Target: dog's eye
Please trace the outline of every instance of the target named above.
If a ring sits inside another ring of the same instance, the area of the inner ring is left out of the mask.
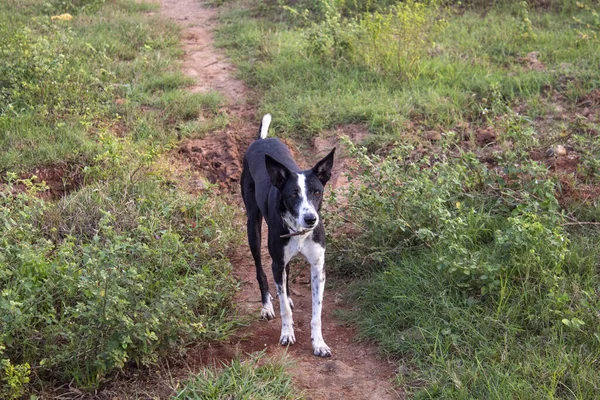
[[[290,198],[294,199],[298,198],[298,192],[292,192],[290,196]]]
[[[322,191],[317,190],[313,192],[314,196],[319,197],[320,197],[322,193],[320,192]]]

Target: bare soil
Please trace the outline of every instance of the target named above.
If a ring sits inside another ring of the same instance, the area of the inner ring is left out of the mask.
[[[13,184],[11,189],[13,193],[18,193],[25,192],[28,188],[22,181],[29,179],[34,183],[40,183],[44,182],[48,189],[38,193],[38,196],[47,200],[60,198],[78,189],[83,185],[84,179],[82,167],[76,163],[68,163],[64,162],[49,165],[36,167],[29,171],[19,175],[17,182]],[[9,190],[6,182],[0,179],[0,191],[5,191]]]
[[[404,397],[391,383],[396,371],[396,364],[379,357],[374,346],[355,341],[355,330],[335,317],[335,311],[350,307],[342,301],[343,290],[327,287],[324,300],[323,333],[326,341],[333,351],[333,357],[324,359],[313,356],[310,340],[311,296],[309,266],[305,263],[295,262],[293,266],[291,290],[295,305],[294,318],[297,343],[288,348],[278,345],[281,326],[280,318],[268,322],[258,319],[261,305],[254,264],[248,246],[243,246],[235,251],[231,258],[241,288],[234,298],[239,313],[251,322],[226,343],[219,343],[190,350],[185,361],[187,369],[195,372],[204,366],[226,363],[233,358],[265,349],[267,355],[280,356],[287,354],[293,364],[290,371],[298,388],[305,392],[307,399],[374,399],[383,400]],[[208,7],[195,0],[161,0],[161,13],[183,25],[182,44],[185,53],[183,67],[186,73],[197,80],[190,91],[220,91],[231,103],[227,110],[231,122],[224,130],[200,139],[183,141],[176,157],[188,163],[191,169],[202,173],[210,182],[218,184],[225,196],[241,207],[239,183],[243,153],[257,135],[260,117],[248,100],[249,91],[242,82],[234,78],[235,69],[213,44],[213,32],[219,11]],[[335,146],[339,146],[339,135],[344,134],[360,142],[366,133],[365,127],[360,125],[347,125],[314,139],[310,149],[298,150],[298,144],[285,139],[300,166],[308,168]],[[342,172],[347,161],[344,151],[339,151],[330,186],[337,188],[342,187],[346,182]],[[263,248],[263,265],[270,265],[269,253]]]

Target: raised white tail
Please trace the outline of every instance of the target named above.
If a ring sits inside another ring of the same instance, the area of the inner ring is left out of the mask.
[[[264,114],[261,124],[259,134],[259,138],[263,139],[267,138],[268,132],[269,127],[271,122],[271,116],[270,114],[266,114],[265,116]]]

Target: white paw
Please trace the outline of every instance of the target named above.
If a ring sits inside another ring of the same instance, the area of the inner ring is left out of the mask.
[[[280,338],[280,344],[284,346],[291,345],[295,343],[296,341],[294,333],[293,328],[289,328],[291,329],[282,329],[281,335]]]
[[[330,357],[331,355],[331,351],[324,341],[321,341],[317,343],[313,343],[314,355],[322,357]]]
[[[275,314],[273,306],[271,302],[269,301],[268,303],[264,304],[263,305],[260,313],[261,319],[270,320],[274,319],[275,318]]]

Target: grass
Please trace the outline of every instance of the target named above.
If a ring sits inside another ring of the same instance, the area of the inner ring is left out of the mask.
[[[179,71],[178,57],[182,54],[178,44],[178,28],[170,22],[146,12],[156,10],[156,5],[146,3],[135,5],[124,0],[106,4],[102,1],[87,1],[79,3],[32,1],[25,6],[22,2],[9,2],[0,14],[0,31],[5,39],[2,44],[3,61],[0,67],[0,96],[2,103],[0,110],[0,170],[22,173],[36,167],[64,162],[90,164],[100,150],[97,134],[107,132],[121,134],[125,131],[133,137],[134,143],[142,146],[150,142],[166,147],[178,140],[177,126],[198,119],[213,120],[224,100],[215,93],[189,94],[183,89],[192,82]],[[71,21],[52,21],[49,17],[69,11],[74,15]]]
[[[327,39],[328,31],[344,31],[333,23],[321,23],[313,27],[289,23],[284,10],[263,6],[249,10],[235,6],[224,17],[218,40],[239,65],[241,74],[248,83],[260,89],[263,94],[261,109],[277,116],[274,122],[285,134],[305,138],[338,124],[362,122],[374,133],[397,139],[407,127],[408,121],[418,120],[420,125],[431,128],[441,126],[450,129],[461,121],[481,123],[481,101],[492,98],[495,86],[505,102],[510,103],[523,99],[533,101],[546,95],[548,87],[554,87],[563,76],[578,76],[571,84],[574,91],[582,93],[598,85],[599,77],[596,67],[599,55],[593,42],[580,42],[570,14],[529,12],[535,39],[525,38],[517,15],[504,8],[490,10],[482,21],[478,10],[446,11],[446,23],[439,33],[433,32],[426,37],[435,44],[417,56],[418,72],[411,78],[403,78],[399,73],[375,71],[367,65],[347,61],[353,55],[317,57],[309,52],[315,31]],[[538,52],[545,67],[542,71],[529,71],[524,60],[533,50]],[[412,45],[416,39],[402,38]],[[254,14],[264,18],[251,18]]]
[[[211,368],[205,368],[202,372],[191,378],[173,399],[194,399],[213,400],[234,398],[239,400],[252,399],[302,399],[302,395],[293,388],[291,377],[286,371],[288,363],[285,359],[279,360],[265,360],[263,352],[245,360],[236,359],[219,369]]]
[[[348,200],[326,218],[337,234],[330,242],[329,268],[341,276],[358,277],[348,300],[359,304],[348,318],[358,324],[361,336],[379,342],[382,350],[401,364],[398,382],[417,398],[593,398],[600,384],[596,375],[600,346],[597,315],[600,260],[598,222],[597,124],[596,94],[600,85],[597,4],[592,2],[551,1],[545,6],[511,2],[448,4],[428,2],[429,11],[409,0],[391,11],[387,2],[358,3],[360,2],[297,1],[292,10],[270,3],[226,3],[218,40],[239,66],[240,76],[262,94],[261,111],[272,113],[278,132],[308,142],[312,137],[339,124],[363,123],[370,132],[366,150],[347,144],[358,167],[349,170]],[[557,143],[567,147],[570,157],[552,155]],[[426,139],[429,130],[440,134]]]
[[[125,0],[110,1],[84,0],[75,2],[27,0],[6,2],[0,12],[0,244],[0,398],[16,399],[28,394],[45,396],[66,382],[80,390],[94,390],[112,380],[122,368],[153,367],[162,356],[182,351],[189,343],[224,339],[234,327],[229,311],[235,284],[231,279],[227,251],[240,240],[234,223],[236,213],[209,190],[193,196],[180,189],[169,167],[169,151],[184,137],[198,137],[228,122],[221,110],[225,100],[216,93],[190,94],[185,89],[192,81],[180,72],[179,30],[175,24],[150,14],[158,5]],[[38,176],[51,176],[55,184],[63,180],[69,191],[58,198]],[[59,20],[50,18],[68,12],[73,19]],[[62,177],[60,171],[72,171]]]
[[[406,368],[404,374],[398,377],[398,384],[409,388],[416,393],[416,398],[503,398],[516,396],[520,398],[593,398],[598,383],[595,372],[597,365],[597,344],[561,323],[558,316],[548,315],[554,311],[535,291],[536,287],[525,287],[532,292],[520,295],[518,286],[510,286],[506,298],[492,302],[451,290],[444,274],[432,262],[431,254],[424,253],[415,255],[405,255],[401,261],[395,261],[374,277],[363,287],[355,287],[355,294],[362,304],[359,323],[362,327],[361,334],[379,341],[387,353],[403,356],[401,364]],[[576,288],[589,291],[597,282],[596,265],[597,249],[577,242],[574,249],[585,251],[586,264],[577,266],[582,276],[573,275],[561,283],[566,293]]]

